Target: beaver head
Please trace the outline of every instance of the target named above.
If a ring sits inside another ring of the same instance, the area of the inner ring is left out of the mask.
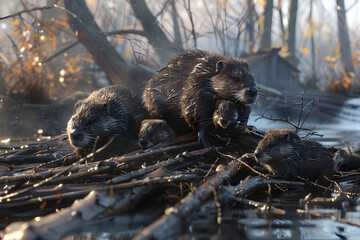
[[[75,106],[74,113],[68,122],[67,127],[67,132],[70,143],[76,150],[85,150],[91,152],[96,147],[100,147],[110,141],[113,137],[128,133],[127,132],[127,127],[128,121],[125,109],[121,103],[115,99],[108,101],[105,99],[96,100],[90,95],[87,99],[78,101]]]
[[[257,89],[254,80],[254,78],[250,71],[249,65],[244,61],[240,59],[231,58],[227,59],[225,59],[217,62],[215,66],[215,75],[211,79],[211,84],[213,90],[219,98],[231,101],[235,101],[240,102],[244,104],[250,104],[256,101],[257,95]]]
[[[238,110],[235,103],[228,101],[223,100],[225,101],[218,101],[213,115],[213,120],[215,127],[219,126],[224,129],[228,128],[231,125],[236,125],[238,120],[239,115]]]
[[[145,149],[150,148],[160,143],[170,142],[174,140],[176,136],[174,132],[165,120],[157,119],[147,119],[142,121],[141,128],[139,134],[139,144],[142,149]]]
[[[299,163],[305,159],[305,148],[303,143],[300,138],[293,130],[289,129],[271,129],[266,132],[263,139],[259,142],[257,147],[254,153],[256,160],[269,170],[270,172],[282,174],[286,171],[288,166],[295,165]]]

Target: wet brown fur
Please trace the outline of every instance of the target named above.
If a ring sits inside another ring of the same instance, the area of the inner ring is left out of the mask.
[[[139,134],[139,144],[142,149],[147,149],[152,147],[161,143],[168,143],[174,141],[176,137],[176,135],[172,128],[168,125],[166,121],[161,119],[146,119],[142,121],[142,122]]]
[[[287,129],[273,129],[266,132],[263,139],[259,142],[255,152],[256,160],[271,172],[285,179],[297,179],[296,176],[312,180],[325,180],[324,176],[328,178],[332,178],[334,173],[334,163],[332,159],[331,154],[326,148],[319,143],[311,140],[302,140],[293,130]]]
[[[142,106],[141,98],[134,94],[131,90],[118,86],[110,86],[97,90],[90,94],[88,98],[77,102],[74,109],[74,113],[70,119],[67,126],[67,132],[70,143],[77,153],[79,157],[83,157],[93,152],[111,141],[111,143],[103,150],[97,156],[101,158],[109,157],[135,150],[138,147],[136,143],[141,122],[145,117],[145,111]]]
[[[207,138],[209,123],[214,127],[212,123],[213,114],[218,100],[224,100],[236,102],[240,112],[244,114],[241,118],[247,123],[250,111],[249,105],[256,100],[256,90],[254,80],[247,63],[241,59],[228,57],[222,55],[200,50],[191,50],[178,55],[171,60],[150,79],[144,91],[143,96],[144,105],[151,117],[156,118],[165,119],[171,127],[179,135],[185,134],[194,130],[199,132],[199,137],[200,141],[204,146],[211,145]],[[251,95],[249,89],[253,91]]]

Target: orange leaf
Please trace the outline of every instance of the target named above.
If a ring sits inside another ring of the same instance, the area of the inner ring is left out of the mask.
[[[86,0],[87,4],[91,5],[95,5],[95,1],[93,0]]]
[[[309,54],[309,49],[308,49],[304,47],[303,46],[302,51],[304,54]]]
[[[355,77],[355,73],[353,72],[348,72],[348,75],[353,78]]]
[[[307,29],[305,34],[305,38],[311,38],[313,33],[313,29],[310,25]]]
[[[12,33],[12,36],[14,36],[20,33],[20,30],[19,29],[15,31]]]
[[[262,21],[264,17],[262,14],[261,18],[260,16],[255,23],[255,25],[259,25]]]
[[[20,22],[19,19],[15,18],[17,19],[12,20],[11,23],[16,26],[17,24],[18,26]]]
[[[257,2],[260,7],[264,8],[266,3],[268,2],[265,0],[260,0]]]
[[[336,71],[337,67],[337,64],[333,64],[333,71]]]
[[[335,56],[340,56],[341,55],[340,50],[340,44],[337,44],[334,49],[334,52]]]
[[[253,52],[257,52],[258,50],[258,46],[255,45],[252,50]]]
[[[330,62],[331,61],[331,57],[330,56],[326,56],[325,59],[325,61]]]
[[[346,83],[350,84],[351,83],[351,79],[347,76],[344,76],[344,79]]]
[[[128,58],[131,52],[131,48],[129,48],[125,51],[124,56],[126,58]]]

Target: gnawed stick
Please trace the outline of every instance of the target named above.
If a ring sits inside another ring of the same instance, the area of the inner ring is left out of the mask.
[[[134,178],[144,175],[162,167],[170,167],[184,162],[195,157],[201,156],[208,153],[214,149],[213,147],[209,147],[209,148],[202,149],[184,153],[177,156],[173,159],[163,161],[158,163],[136,171],[133,171],[115,178],[111,179],[108,183],[111,184],[115,184],[128,181]]]
[[[196,142],[192,142],[194,143],[189,143],[185,144],[172,146],[154,150],[149,152],[141,153],[134,155],[128,156],[124,156],[120,158],[116,158],[117,163],[121,164],[122,163],[126,163],[130,165],[139,165],[139,163],[147,162],[149,161],[156,160],[165,155],[174,154],[178,154],[180,151],[193,150],[201,148],[201,146]]]
[[[231,161],[228,165],[224,170],[218,173],[212,178],[207,181],[194,191],[190,193],[184,198],[183,198],[178,206],[170,208],[165,211],[165,214],[156,221],[147,227],[142,230],[134,239],[166,239],[175,238],[181,235],[182,228],[186,219],[192,215],[206,200],[213,192],[213,189],[217,189],[222,185],[224,181],[230,178],[236,174],[240,169],[241,163],[238,161]],[[247,158],[247,155],[243,155],[242,159]]]
[[[101,186],[95,190],[100,191],[109,191],[110,189],[117,190],[131,189],[131,188],[148,186],[161,185],[166,185],[172,183],[190,181],[198,178],[197,174],[186,173],[176,175],[171,175],[163,177],[147,177],[147,178],[135,181],[106,186]],[[0,204],[0,210],[34,205],[43,203],[44,202],[52,202],[62,200],[71,200],[78,199],[84,197],[94,189],[85,189],[76,191],[50,195],[45,196],[41,197],[29,198],[21,198]],[[159,169],[153,172],[160,171]]]
[[[95,191],[88,192],[89,194],[83,199],[75,201],[73,205],[59,212],[50,214],[44,217],[38,217],[33,220],[25,222],[16,222],[9,225],[4,232],[4,238],[10,238],[17,235],[22,236],[22,239],[60,239],[67,234],[76,232],[77,229],[83,225],[95,220],[125,212],[131,209],[138,201],[142,199],[145,192],[150,193],[161,184],[167,184],[182,181],[191,181],[198,177],[193,174],[187,174],[173,175],[173,173],[164,169],[159,169],[144,177],[147,177],[138,181],[104,187],[100,188]],[[133,188],[132,191],[115,191],[128,188]]]
[[[65,208],[58,212],[42,217],[38,217],[33,220],[25,222],[15,222],[6,227],[3,238],[8,239],[20,239],[19,236],[23,239],[60,239],[70,233],[76,232],[76,229],[87,223],[92,221],[124,212],[128,210],[141,199],[144,192],[151,192],[155,185],[140,186],[133,189],[133,191],[115,191],[117,186],[111,186],[114,188],[100,189],[92,191],[83,199],[75,201],[72,206]],[[172,172],[161,169],[148,175],[149,178],[157,179],[158,178],[171,177]]]

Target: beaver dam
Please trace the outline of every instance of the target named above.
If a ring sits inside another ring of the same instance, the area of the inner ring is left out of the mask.
[[[122,156],[99,161],[95,159],[92,154],[80,159],[64,144],[64,137],[57,137],[49,140],[32,143],[22,146],[12,143],[3,147],[0,162],[1,201],[0,206],[2,239],[59,239],[74,235],[79,238],[120,239],[182,239],[193,238],[197,239],[214,237],[225,239],[267,239],[271,238],[296,239],[302,238],[317,239],[345,239],[353,237],[360,233],[357,206],[359,191],[358,181],[359,173],[353,170],[359,168],[357,153],[344,150],[336,154],[335,167],[346,166],[346,171],[336,171],[334,178],[328,184],[323,185],[304,179],[293,181],[286,181],[269,177],[256,168],[252,154],[242,154],[240,147],[228,146],[203,148],[188,139],[173,145],[135,152]],[[246,137],[248,142],[257,142],[263,136],[254,132]],[[338,149],[331,149],[334,154]]]

